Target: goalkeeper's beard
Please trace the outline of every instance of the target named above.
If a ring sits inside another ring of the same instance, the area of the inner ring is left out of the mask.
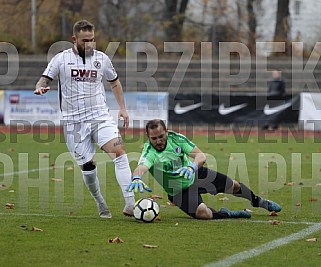
[[[163,143],[160,144],[156,144],[156,146],[153,145],[153,146],[156,150],[160,152],[165,150],[165,149],[167,145],[167,140],[164,145]]]

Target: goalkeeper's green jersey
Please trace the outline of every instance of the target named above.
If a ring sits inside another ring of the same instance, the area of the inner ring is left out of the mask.
[[[172,175],[172,172],[184,166],[188,166],[191,162],[188,156],[195,146],[195,144],[189,140],[186,136],[169,130],[166,148],[162,151],[158,151],[147,141],[144,145],[141,157],[138,164],[147,166],[151,174],[164,189],[169,195],[174,195],[189,187],[193,183],[195,178],[195,174],[193,174],[192,179],[188,180],[178,175]]]

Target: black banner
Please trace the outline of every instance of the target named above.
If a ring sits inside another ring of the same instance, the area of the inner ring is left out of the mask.
[[[223,124],[229,124],[233,123],[238,124],[257,124],[272,123],[276,124],[289,123],[298,123],[300,104],[300,95],[289,95],[279,98],[266,95],[245,94],[231,94],[227,95],[209,94],[183,94],[169,95],[169,121],[173,123],[193,123],[208,124],[212,123]]]

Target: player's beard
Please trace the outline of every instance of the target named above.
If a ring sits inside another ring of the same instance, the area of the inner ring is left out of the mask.
[[[153,146],[156,150],[160,152],[165,150],[167,145],[167,140],[163,146],[163,143],[159,145],[155,145],[155,147],[153,144]]]
[[[78,45],[77,44],[77,48],[79,55],[83,58],[84,58],[88,56],[92,56],[93,54],[93,48],[91,47],[86,49]]]

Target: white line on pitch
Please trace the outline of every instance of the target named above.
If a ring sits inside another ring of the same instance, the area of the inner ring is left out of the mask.
[[[317,224],[317,222],[313,222],[293,221],[280,221],[281,224],[292,224],[296,225],[297,224],[301,224],[310,225]],[[243,221],[241,222],[250,223],[270,223],[268,222],[272,220],[256,220],[252,219],[248,220],[249,219],[246,219],[242,220],[238,220],[238,222]],[[212,221],[217,223],[220,222],[226,222],[226,219],[223,219],[219,220],[214,220]],[[227,219],[231,221],[235,219]]]
[[[18,174],[32,173],[33,172],[44,171],[56,168],[62,168],[65,166],[57,166],[53,167],[42,168],[34,169],[30,169],[19,171],[10,172],[6,173],[0,174],[0,177],[4,177],[11,176]]]
[[[54,169],[64,168],[67,166],[51,166],[46,168],[30,169],[24,170],[11,172],[0,174],[0,177],[4,177],[11,176],[18,174],[33,173],[33,172],[44,171]],[[100,161],[95,163],[98,165],[107,162],[105,161]]]
[[[314,233],[314,232],[321,231],[321,223],[316,223],[300,231],[287,236],[282,238],[276,239],[270,242],[264,244],[255,248],[241,252],[225,258],[219,261],[207,264],[202,267],[227,267],[243,262],[243,261],[257,256],[261,254],[276,248],[290,243],[297,240],[302,239]]]

